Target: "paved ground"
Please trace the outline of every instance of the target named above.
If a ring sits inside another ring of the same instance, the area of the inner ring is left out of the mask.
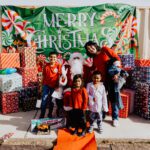
[[[131,115],[126,119],[119,119],[120,125],[117,129],[112,126],[111,116],[107,116],[106,120],[104,122],[104,130],[103,134],[99,134],[95,131],[96,141],[97,139],[98,150],[150,150],[150,120],[146,120],[135,115]],[[36,135],[30,132],[30,123],[32,118],[38,118],[39,116],[39,111],[36,115],[36,111],[31,111],[27,112],[23,112],[15,113],[4,115],[0,114],[0,137],[10,132],[13,132],[14,134],[12,137],[1,145],[0,150],[22,150],[20,149],[26,150],[30,149],[34,150],[41,150],[50,149],[53,147],[53,143],[57,138],[57,131],[52,131],[51,130],[50,135]]]
[[[135,115],[131,115],[126,119],[120,118],[120,121],[119,119],[120,126],[117,128],[113,127],[112,124],[111,117],[109,116],[107,116],[103,124],[104,131],[103,134],[98,134],[96,131],[95,134],[96,138],[108,138],[127,139],[131,138],[132,139],[150,139],[150,120],[146,120]],[[10,132],[12,132],[15,134],[11,137],[14,138],[47,138],[56,139],[57,137],[57,131],[51,131],[50,135],[36,135],[30,132],[30,127],[31,119],[34,118],[38,118],[39,116],[39,111],[36,116],[36,111],[30,111],[26,112],[21,112],[4,115],[0,114],[0,137]]]

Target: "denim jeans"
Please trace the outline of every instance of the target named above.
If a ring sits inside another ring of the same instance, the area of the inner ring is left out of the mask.
[[[111,102],[112,112],[112,120],[118,120],[119,118],[119,109],[117,103],[113,102]]]
[[[49,107],[49,112],[48,116],[51,117],[52,116],[53,106],[54,108],[54,103],[52,101],[52,97],[51,96],[54,91],[54,88],[52,88],[46,85],[43,85],[42,94],[42,98],[41,109],[41,113],[40,118],[44,118],[46,110],[46,105],[47,107],[48,98],[50,100]]]
[[[90,112],[90,126],[94,127],[94,122],[97,121],[97,125],[99,128],[102,124],[102,112]]]

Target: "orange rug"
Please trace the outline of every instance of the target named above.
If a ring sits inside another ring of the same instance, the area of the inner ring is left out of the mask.
[[[97,150],[97,147],[94,133],[88,134],[90,133],[85,134],[87,135],[83,137],[79,137],[76,135],[72,135],[68,132],[69,131],[65,129],[62,129],[58,130],[58,132],[57,144],[54,148],[54,150]]]

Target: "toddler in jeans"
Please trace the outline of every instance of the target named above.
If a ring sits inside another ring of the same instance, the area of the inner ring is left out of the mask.
[[[108,112],[108,108],[107,99],[105,88],[102,82],[101,81],[102,77],[100,72],[98,71],[94,71],[93,75],[92,76],[92,80],[93,82],[87,84],[87,90],[89,97],[89,102],[90,118],[90,127],[88,131],[90,134],[93,130],[94,126],[94,122],[97,121],[98,131],[100,133],[102,133],[103,129],[102,128],[102,111]]]

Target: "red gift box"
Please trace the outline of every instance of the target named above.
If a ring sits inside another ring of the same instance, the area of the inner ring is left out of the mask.
[[[7,68],[20,67],[20,60],[19,53],[0,53],[0,68],[3,69]]]
[[[37,74],[38,72],[37,73],[37,68],[19,68],[18,71],[22,76],[23,83],[23,87],[26,87],[36,85],[38,84]]]
[[[2,111],[3,114],[11,113],[16,112],[20,111],[19,110],[19,100],[18,93],[16,92],[11,92],[7,93],[0,93],[0,104]]]
[[[135,91],[130,89],[124,89],[120,92],[123,94],[128,95],[129,99],[129,113],[133,113],[134,111],[134,101]]]
[[[136,59],[135,62],[136,67],[137,66],[144,67],[150,67],[150,60],[148,59]]]
[[[21,67],[31,68],[36,67],[36,49],[33,47],[22,47],[24,48],[19,48],[20,54],[21,63]]]
[[[129,107],[129,96],[121,93],[122,103],[123,101],[124,108],[119,111],[119,117],[122,118],[127,118],[128,117]],[[109,115],[112,115],[112,111],[111,104],[109,104]]]

